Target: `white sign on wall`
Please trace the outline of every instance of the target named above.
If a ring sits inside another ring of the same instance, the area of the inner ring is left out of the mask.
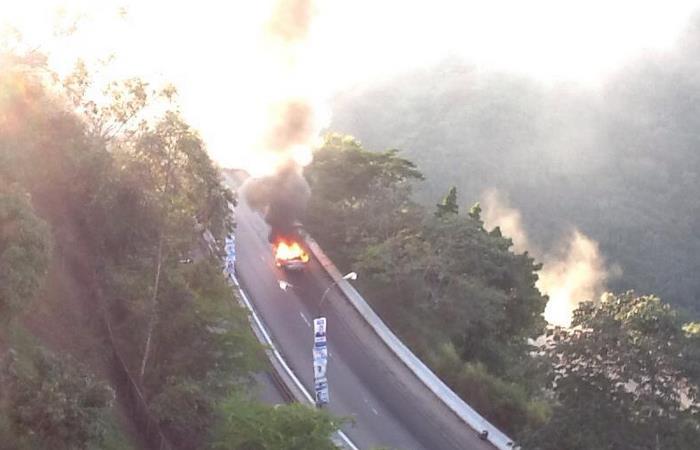
[[[328,383],[326,375],[328,356],[326,329],[326,318],[321,317],[314,319],[314,335],[313,356],[314,378],[314,385],[316,397],[316,403],[319,407],[329,402],[329,396]]]

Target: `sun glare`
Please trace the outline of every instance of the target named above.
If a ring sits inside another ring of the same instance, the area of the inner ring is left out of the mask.
[[[0,25],[19,30],[28,48],[36,48],[49,54],[52,67],[60,73],[68,73],[78,57],[93,62],[115,55],[114,61],[99,72],[104,79],[139,76],[155,82],[173,82],[180,92],[183,113],[202,133],[214,158],[223,166],[262,167],[266,162],[264,141],[269,104],[294,96],[307,98],[314,105],[324,105],[336,90],[354,83],[429,64],[454,55],[485,69],[513,71],[547,82],[561,81],[596,84],[638,52],[670,48],[695,7],[695,2],[630,1],[608,2],[514,1],[490,2],[433,0],[429,2],[317,0],[308,36],[287,46],[265,35],[274,0],[247,2],[181,2],[120,0],[94,1],[28,0],[0,5]],[[308,162],[308,152],[295,152],[295,157]],[[318,129],[330,121],[323,119]]]

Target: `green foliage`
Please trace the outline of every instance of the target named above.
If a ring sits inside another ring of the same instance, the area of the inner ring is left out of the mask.
[[[38,290],[47,271],[51,244],[51,238],[47,224],[35,214],[27,195],[15,189],[9,189],[5,193],[0,184],[0,321],[7,322],[30,303]]]
[[[536,381],[537,376],[528,339],[542,334],[545,324],[541,316],[546,300],[535,286],[539,265],[527,254],[516,254],[511,250],[512,241],[498,233],[485,231],[477,204],[466,217],[458,215],[457,190],[452,188],[440,203],[436,214],[428,214],[411,200],[410,181],[422,178],[413,164],[394,155],[378,154],[371,158],[353,138],[330,135],[325,147],[306,171],[313,188],[307,225],[314,236],[342,264],[363,274],[359,282],[363,292],[380,314],[414,351],[441,366],[443,376],[467,400],[479,393],[478,400],[486,415],[511,430],[541,423],[543,416],[530,401],[539,394]],[[432,358],[434,348],[448,346],[456,353],[459,364],[443,364],[442,357]],[[489,385],[486,380],[494,376],[503,378]],[[411,176],[404,174],[407,167]]]
[[[481,214],[482,210],[479,202],[476,202],[470,209],[468,216],[477,221],[481,221]]]
[[[172,376],[167,379],[165,383],[156,390],[157,394],[149,401],[149,409],[159,420],[161,424],[168,432],[168,436],[182,448],[196,448],[201,446],[214,419],[214,399],[201,383],[187,378]]]
[[[142,383],[150,411],[159,420],[169,436],[182,448],[202,447],[215,417],[216,403],[234,385],[246,384],[250,373],[262,367],[261,347],[251,333],[245,311],[238,307],[221,271],[217,255],[212,255],[202,242],[202,233],[207,228],[223,248],[224,237],[232,229],[227,205],[234,197],[220,185],[219,172],[208,156],[202,140],[176,112],[167,112],[151,125],[144,123],[135,126],[123,122],[138,114],[152,96],[141,82],[131,81],[120,88],[114,83],[111,93],[116,103],[106,109],[98,109],[86,119],[86,133],[99,136],[97,152],[103,151],[100,143],[109,141],[109,159],[99,168],[101,175],[92,196],[76,214],[84,224],[99,263],[97,273],[108,304],[109,316],[121,352],[134,376],[145,366]],[[74,101],[86,108],[80,89],[77,85]],[[78,74],[72,85],[87,82],[85,74]],[[145,358],[144,344],[148,340],[150,352]]]
[[[423,178],[413,163],[398,156],[398,151],[394,150],[378,153],[367,151],[351,137],[332,134],[327,136],[324,146],[316,152],[313,163],[305,169],[305,175],[311,186],[313,194],[309,203],[306,223],[310,231],[333,252],[332,256],[340,266],[349,266],[359,243],[378,242],[395,234],[403,227],[418,220],[417,209],[410,197],[412,183]]]
[[[425,328],[432,336],[428,342],[423,342],[421,347],[429,347],[431,342],[450,341],[458,348],[465,360],[480,360],[499,373],[504,373],[514,355],[524,355],[527,351],[526,339],[536,337],[544,327],[544,322],[540,315],[544,308],[545,299],[535,287],[537,265],[527,254],[517,255],[509,250],[511,243],[508,239],[486,232],[481,223],[471,218],[456,217],[449,219],[427,218],[419,232],[404,232],[375,245],[368,246],[355,262],[355,268],[366,276],[368,289],[367,294],[401,334],[412,342],[416,327]],[[413,317],[420,317],[420,323],[416,323]]]
[[[436,206],[437,209],[435,213],[436,217],[441,218],[451,215],[457,215],[459,211],[459,207],[457,201],[457,190],[455,186],[452,186],[446,195]]]
[[[336,447],[331,440],[331,434],[339,429],[341,422],[321,410],[297,403],[277,406],[273,407],[250,401],[240,394],[233,394],[221,405],[221,419],[214,430],[211,448],[218,450],[335,450]]]
[[[129,439],[134,439],[134,436],[128,435],[126,429],[122,429],[123,425],[122,419],[118,418],[117,412],[119,407],[115,402],[112,408],[111,414],[106,417],[103,423],[105,428],[103,439],[97,444],[93,444],[89,446],[89,450],[138,450],[139,448],[136,444]]]
[[[368,197],[373,186],[377,185],[391,187],[405,183],[412,180],[419,180],[423,178],[413,163],[398,156],[398,150],[390,150],[378,153],[365,150],[358,141],[349,136],[334,134],[328,134],[325,139],[324,145],[315,153],[313,164],[304,172],[311,185],[319,190],[327,201],[348,204],[361,202]],[[333,178],[327,177],[329,173],[335,174]]]
[[[21,354],[11,350],[3,360],[0,375],[0,414],[5,416],[0,428],[10,432],[2,438],[10,443],[14,439],[18,448],[43,448],[61,450],[87,449],[91,445],[99,445],[105,435],[104,415],[114,400],[114,392],[104,383],[97,380],[75,361],[66,355],[59,357],[38,347]]]
[[[214,420],[217,401],[233,386],[246,383],[250,373],[262,368],[261,347],[250,331],[245,311],[238,307],[221,271],[217,255],[212,255],[202,243],[202,232],[207,228],[223,248],[224,237],[232,229],[227,205],[234,197],[221,186],[218,171],[208,156],[202,140],[177,113],[168,112],[151,126],[144,124],[128,134],[128,138],[111,142],[113,161],[103,180],[103,187],[83,214],[96,247],[100,249],[101,267],[99,271],[122,350],[133,373],[145,367],[142,382],[150,410],[180,448],[201,448]],[[114,120],[122,112],[105,111],[99,122]],[[151,352],[144,366],[144,343],[149,340]],[[138,114],[135,104],[118,106]],[[136,94],[127,92],[121,98],[125,99]]]
[[[261,347],[250,331],[246,312],[239,307],[221,271],[217,255],[209,255],[201,245],[201,233],[205,225],[221,243],[230,227],[226,200],[231,196],[218,185],[218,174],[204,152],[200,140],[173,116],[165,135],[174,136],[179,154],[171,164],[167,152],[158,157],[158,137],[150,136],[134,154],[127,152],[119,154],[124,167],[112,181],[114,188],[104,190],[89,217],[93,233],[105,250],[101,275],[116,323],[115,330],[122,340],[132,368],[138,370],[150,314],[149,303],[153,289],[154,260],[160,233],[164,236],[159,293],[152,338],[153,352],[143,381],[151,411],[183,449],[202,446],[215,416],[215,406],[219,399],[232,385],[246,382],[248,374],[263,367]],[[173,163],[169,172],[157,172]],[[193,257],[197,260],[192,263],[182,263]]]
[[[164,297],[169,300],[159,306],[159,320],[156,330],[156,365],[146,378],[145,383],[149,390],[157,393],[165,385],[178,385],[180,380],[170,378],[176,374],[186,375],[189,380],[199,382],[213,400],[224,393],[234,384],[246,381],[251,372],[262,369],[262,348],[250,331],[246,313],[236,302],[217,265],[207,261],[201,261],[170,272],[164,283]],[[180,276],[179,281],[171,278],[176,274]]]
[[[550,384],[557,402],[550,422],[527,440],[528,449],[559,449],[564,445],[574,449],[625,448],[645,450],[663,448],[694,449],[700,437],[700,404],[698,400],[700,349],[694,336],[683,330],[683,321],[677,312],[654,296],[636,296],[632,291],[617,296],[609,295],[600,304],[584,303],[576,310],[573,323],[574,330],[555,331],[551,345],[545,347],[553,366]]]
[[[518,431],[518,436],[526,434],[526,430],[537,429],[549,420],[551,413],[550,405],[545,400],[534,398],[526,387],[527,383],[509,381],[490,372],[482,362],[464,362],[452,344],[444,343],[434,351],[427,355],[427,361],[437,374],[474,408],[491,421],[497,426]],[[524,371],[522,376],[533,375]]]
[[[79,261],[66,261],[72,268],[75,264],[79,280],[97,293],[92,313],[106,315],[116,346],[136,380],[143,360],[148,362],[140,384],[151,412],[180,448],[203,448],[217,414],[217,404],[230,389],[248,384],[250,373],[263,367],[262,349],[250,330],[246,312],[239,307],[221,272],[219,256],[212,253],[201,237],[208,229],[222,248],[225,236],[233,230],[227,204],[235,198],[221,185],[219,171],[209,157],[201,137],[178,115],[172,86],[158,92],[139,79],[109,83],[104,92],[105,104],[93,103],[85,94],[95,89],[86,66],[80,63],[61,86],[24,66],[11,66],[0,74],[0,258],[0,296],[3,319],[8,305],[13,308],[30,300],[47,266],[48,232],[33,215],[24,189],[39,200],[56,237],[77,234],[81,237]],[[61,379],[59,368],[16,378],[23,393],[29,378],[40,398],[52,403],[51,392],[41,391]],[[68,437],[65,445],[81,449],[101,436],[86,435],[79,420],[58,423],[55,419],[43,433],[53,432],[84,437],[84,443],[72,445]],[[107,432],[108,440],[91,446],[110,449],[119,445],[119,434]],[[0,413],[0,431],[14,430],[16,420]],[[39,448],[33,434],[18,436],[28,448]],[[20,186],[22,195],[6,194],[10,186]],[[77,390],[80,386],[61,381],[61,389]],[[146,337],[151,345],[150,358],[144,358]],[[148,117],[153,111],[165,110],[161,117]],[[70,400],[82,402],[78,394]]]

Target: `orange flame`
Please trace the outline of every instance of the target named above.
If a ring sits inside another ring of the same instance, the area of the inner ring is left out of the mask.
[[[276,244],[275,257],[276,261],[286,261],[299,260],[304,263],[308,262],[309,258],[308,254],[303,249],[298,242],[293,241],[289,242],[282,240]]]

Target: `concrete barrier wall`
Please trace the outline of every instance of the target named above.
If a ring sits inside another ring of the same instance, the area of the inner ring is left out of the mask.
[[[266,352],[272,364],[275,380],[283,390],[283,395],[290,401],[295,401],[304,404],[315,405],[314,399],[288,365],[276,347],[254,308],[246,293],[244,285],[241,284],[234,273],[229,273],[229,279],[240,295],[240,301],[250,314],[251,324],[256,337],[268,348]],[[343,450],[359,450],[352,441],[342,430],[339,430],[331,437],[336,447]]]
[[[432,372],[419,358],[414,355],[386,325],[379,317],[354,287],[347,281],[342,279],[342,275],[332,262],[313,239],[307,237],[307,244],[312,254],[337,285],[339,289],[358,312],[389,348],[430,390],[467,424],[479,433],[488,432],[487,440],[500,450],[512,450],[514,446],[514,441],[490,423],[466,403]]]

